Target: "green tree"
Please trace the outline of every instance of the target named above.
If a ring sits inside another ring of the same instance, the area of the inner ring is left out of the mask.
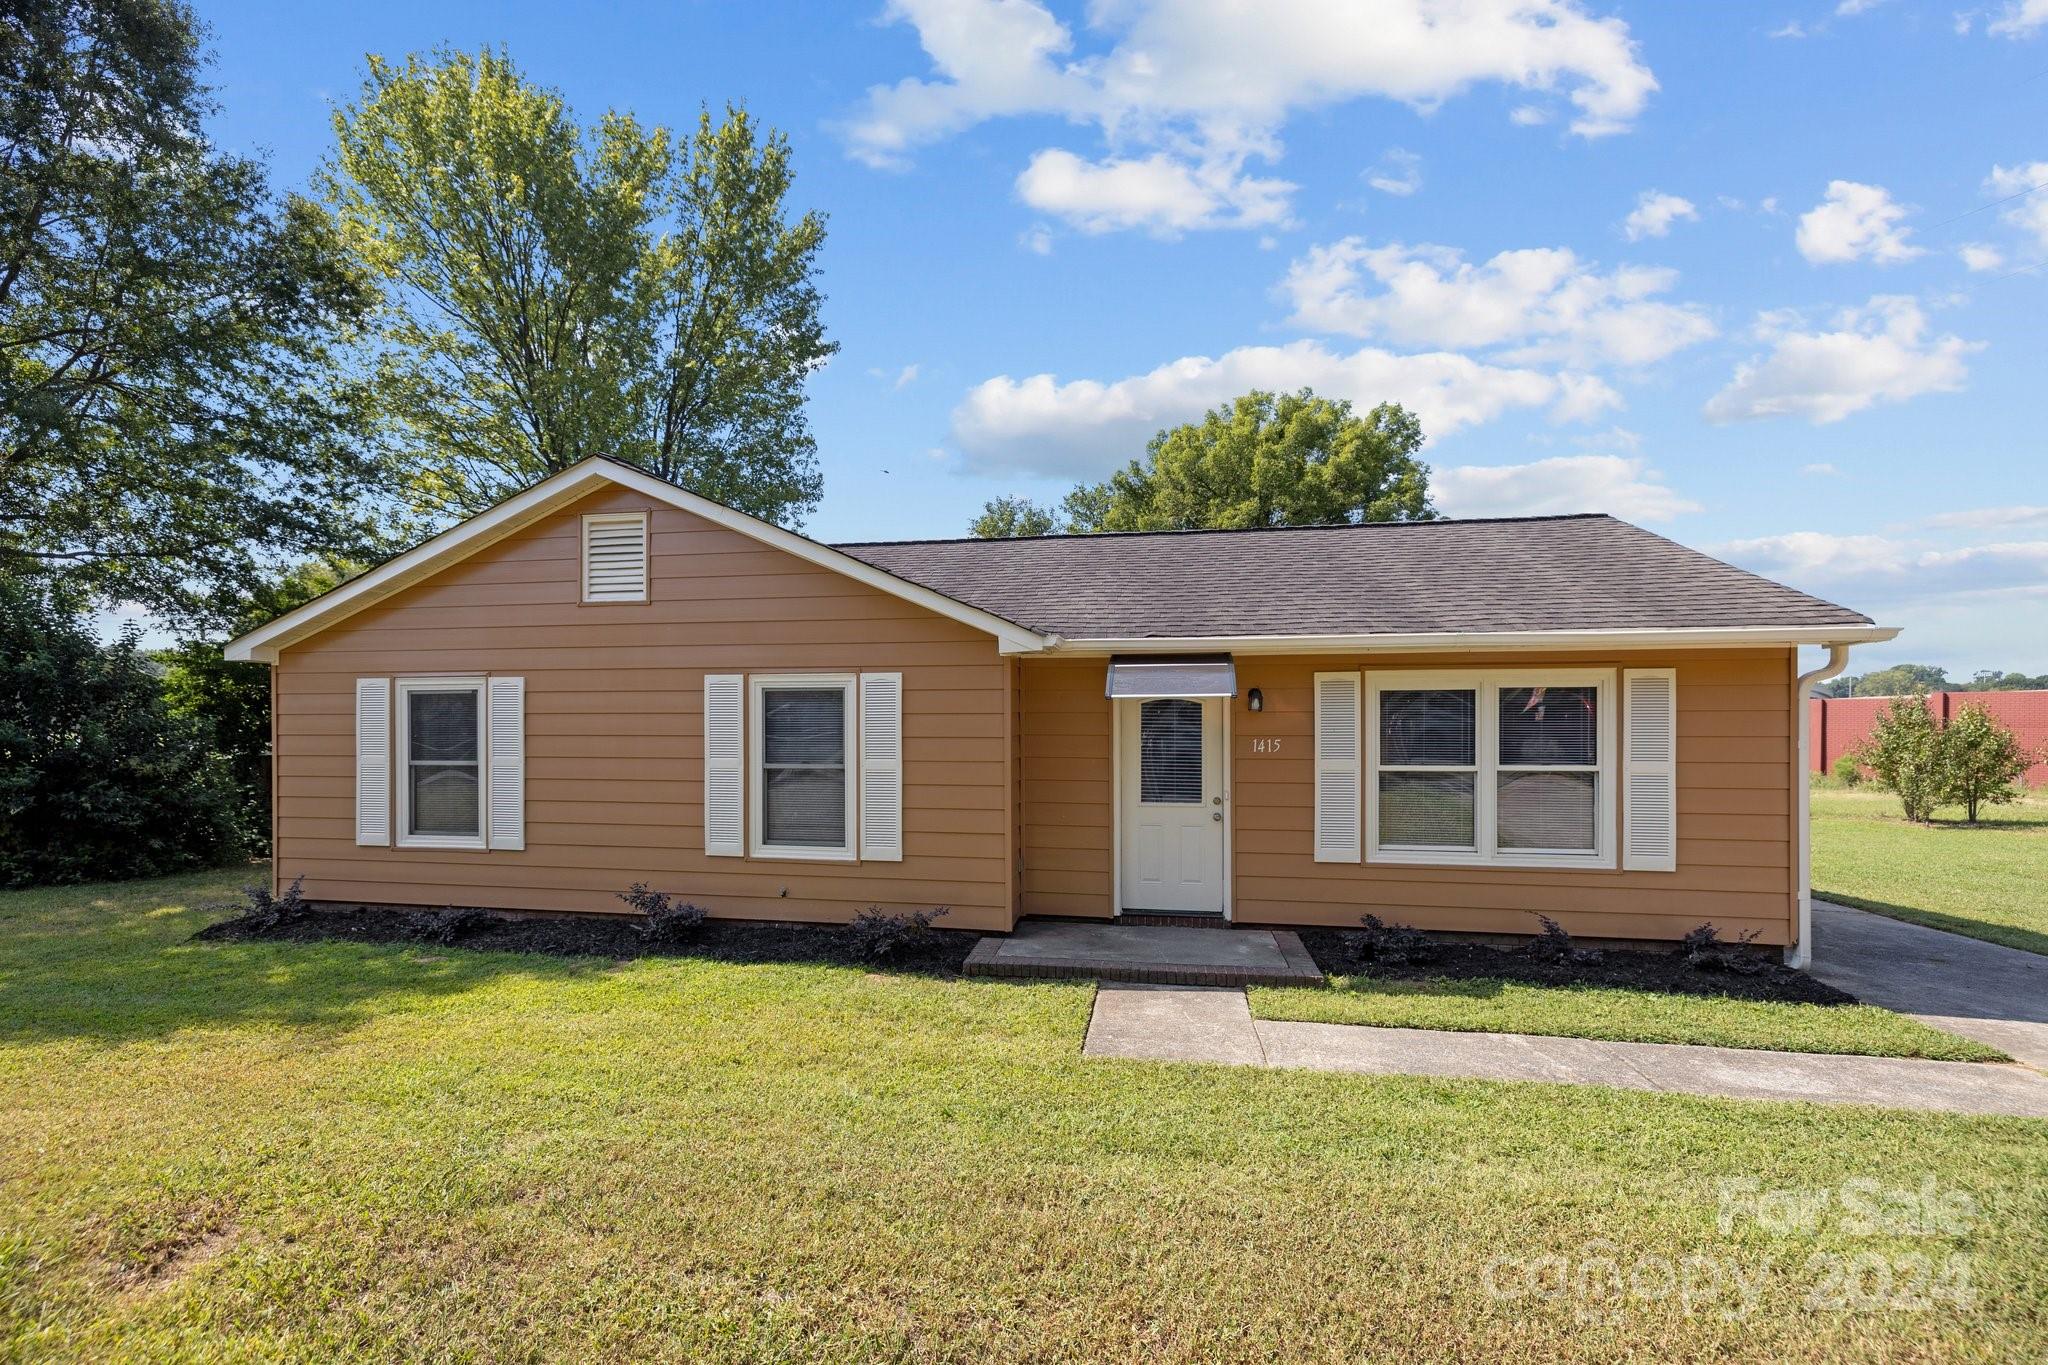
[[[502,52],[414,54],[400,66],[372,56],[360,102],[335,113],[336,151],[321,180],[347,239],[387,286],[374,362],[387,417],[410,462],[407,496],[423,514],[470,513],[594,453],[623,459],[753,514],[794,525],[819,501],[821,481],[803,403],[805,378],[837,348],[824,337],[814,277],[825,225],[815,212],[788,222],[784,205],[793,177],[787,140],[734,108],[715,124],[707,110],[687,138],[612,112],[586,131],[556,93],[528,81]]]
[[[1851,696],[1907,696],[1917,691],[1938,691],[1953,690],[1954,685],[1939,666],[1908,663],[1896,665],[1864,674],[1854,680]]]
[[[219,153],[202,131],[214,106],[202,81],[201,31],[189,8],[172,0],[17,0],[0,15],[0,574],[37,577],[105,601],[130,600],[173,622],[219,620],[220,604],[275,555],[317,548],[364,549],[374,538],[365,502],[380,472],[366,436],[364,387],[336,367],[333,346],[366,316],[376,297],[318,207],[299,199],[272,202],[261,163]]]
[[[2034,760],[2011,730],[1995,721],[1982,705],[1964,704],[1952,715],[1942,733],[1944,769],[1943,800],[1964,806],[1968,822],[1976,824],[1982,804],[2007,804],[2019,799],[2018,783]]]
[[[1981,692],[2048,689],[2048,675],[2028,675],[2017,672],[2001,672],[1987,670],[1978,672],[1962,690]]]
[[[1432,519],[1425,465],[1416,457],[1424,440],[1418,420],[1398,405],[1381,404],[1359,418],[1347,402],[1320,398],[1305,389],[1296,394],[1249,393],[1206,414],[1202,420],[1162,431],[1151,440],[1144,461],[1134,460],[1103,483],[1076,488],[1062,505],[1068,523],[1075,531],[1135,531],[1209,528],[1218,529]]]
[[[970,534],[980,538],[1011,538],[1050,535],[1061,531],[1062,525],[1057,513],[1026,498],[1005,495],[986,502],[983,511],[969,526]]]
[[[112,647],[102,647],[83,624],[83,601],[21,578],[0,577],[0,885],[19,886],[158,875],[221,862],[243,846],[248,832],[239,826],[232,780],[204,723],[171,714],[150,663],[139,652],[133,630]]]
[[[1923,688],[1880,709],[1869,734],[1855,752],[1862,765],[1869,770],[1879,785],[1900,795],[1907,820],[1925,824],[1947,789],[1949,778],[1943,733],[1930,708]]]
[[[171,714],[205,728],[225,766],[236,793],[239,826],[246,831],[253,853],[266,850],[270,834],[271,682],[269,665],[226,661],[219,641],[190,640],[155,655],[163,672],[162,691]],[[332,559],[304,562],[281,576],[260,582],[245,594],[227,634],[230,638],[275,618],[334,587],[357,571],[354,565]]]

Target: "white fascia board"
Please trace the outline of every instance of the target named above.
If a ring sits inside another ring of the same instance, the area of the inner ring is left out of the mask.
[[[332,591],[228,643],[223,652],[228,660],[276,663],[279,651],[455,564],[605,484],[627,488],[807,561],[997,637],[1001,654],[1037,652],[1050,646],[1050,638],[884,571],[823,544],[696,495],[634,468],[594,456],[459,524]]]
[[[1527,651],[1639,649],[1702,649],[1882,642],[1896,637],[1900,628],[1879,626],[1803,626],[1583,631],[1463,632],[1230,637],[1060,638],[1050,651],[1074,656],[1156,652],[1226,652],[1237,654],[1353,653],[1437,651]]]

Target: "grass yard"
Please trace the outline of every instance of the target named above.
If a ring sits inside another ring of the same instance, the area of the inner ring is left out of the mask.
[[[2048,794],[2032,793],[2015,805],[1984,808],[1979,826],[1964,824],[1960,809],[1942,809],[1929,827],[1905,822],[1897,798],[1887,792],[1826,786],[1812,791],[1813,885],[1817,896],[1893,917],[2048,955]]]
[[[2009,1060],[1996,1049],[1928,1027],[1908,1017],[1878,1007],[1762,1002],[1604,987],[1552,987],[1500,980],[1399,980],[1337,976],[1329,989],[1254,989],[1250,993],[1253,1014],[1268,1019],[1481,1032],[1502,1032],[1656,1043],[1689,1043],[1802,1052],[1980,1061]]]
[[[361,944],[187,943],[239,876],[219,875],[0,896],[0,1359],[188,1360],[377,1359],[1539,1359],[2039,1359],[2048,1348],[2048,1123],[1544,1087],[1080,1060],[1088,986],[914,978],[838,968],[566,959]],[[1718,1220],[1725,1180],[1820,1196],[1853,1179],[1970,1204],[1936,1236],[1859,1230],[1832,1204],[1811,1221]]]

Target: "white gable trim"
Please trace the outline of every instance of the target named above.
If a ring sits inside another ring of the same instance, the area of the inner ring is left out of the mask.
[[[605,485],[621,486],[996,637],[1003,654],[1033,652],[1049,647],[1048,637],[886,572],[825,545],[707,499],[616,461],[594,456],[461,523],[313,601],[228,643],[223,651],[228,660],[276,663],[279,651],[436,574]]]

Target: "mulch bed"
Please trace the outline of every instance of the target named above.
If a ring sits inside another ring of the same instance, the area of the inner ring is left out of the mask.
[[[210,925],[193,936],[200,941],[365,942],[618,959],[649,957],[699,958],[738,963],[819,964],[949,976],[958,975],[981,934],[975,931],[935,929],[924,942],[878,960],[864,955],[848,933],[839,926],[736,920],[708,920],[681,942],[651,943],[640,935],[638,919],[612,916],[506,917],[482,911],[424,912],[365,910],[313,910],[266,926],[242,915]]]
[[[1605,986],[1692,996],[1721,996],[1754,1001],[1842,1005],[1858,1003],[1852,995],[1760,953],[1750,954],[1740,971],[1725,965],[1705,967],[1689,964],[1682,950],[1595,949],[1583,960],[1544,958],[1531,944],[1506,947],[1436,938],[1406,961],[1386,962],[1373,957],[1373,936],[1364,931],[1302,930],[1298,936],[1324,973],[1402,980],[1444,980],[1500,979],[1545,986]]]

